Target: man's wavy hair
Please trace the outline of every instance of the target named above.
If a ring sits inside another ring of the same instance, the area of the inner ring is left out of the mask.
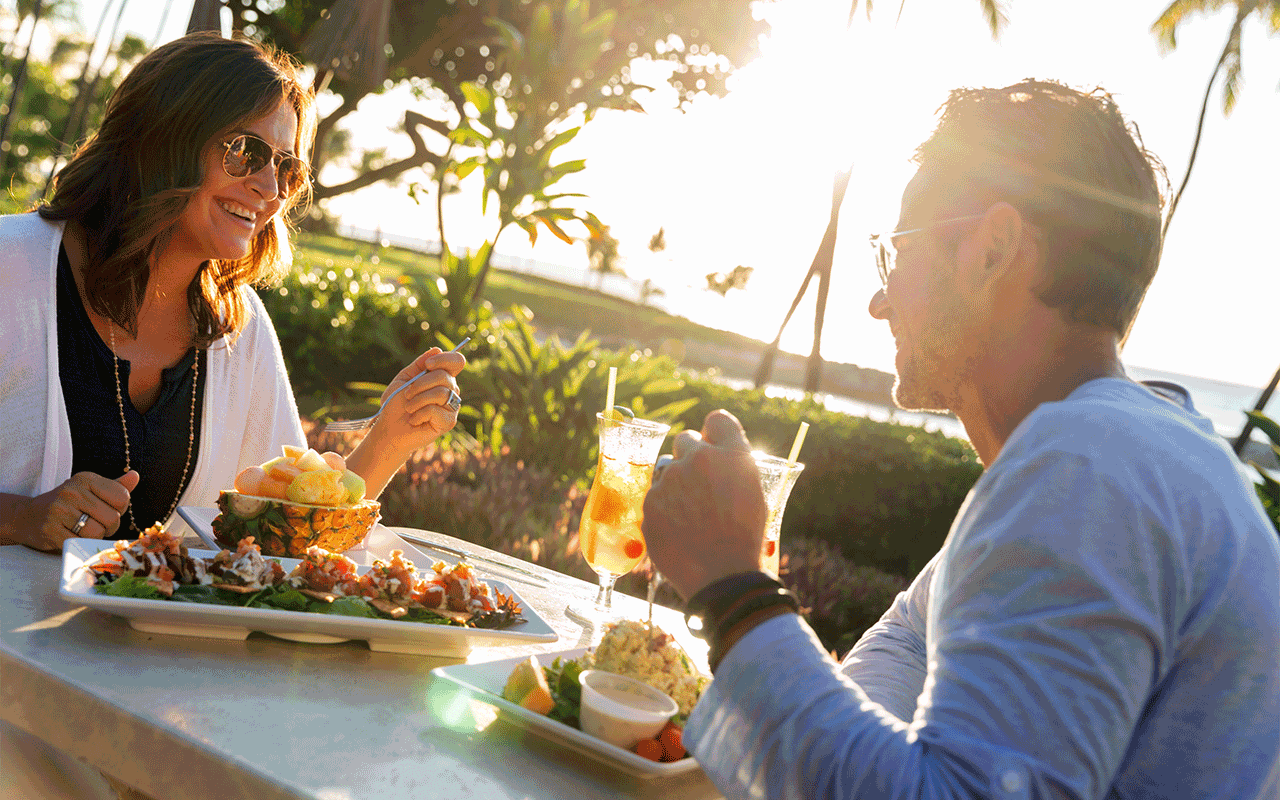
[[[314,92],[300,79],[297,64],[289,57],[248,39],[226,39],[213,32],[186,35],[149,53],[130,72],[108,101],[101,127],[58,174],[53,195],[37,212],[47,220],[77,220],[87,231],[88,259],[85,270],[85,293],[93,310],[136,335],[137,320],[154,256],[163,251],[173,226],[203,181],[203,156],[219,134],[270,113],[282,99],[294,107],[298,120],[295,154],[307,164],[315,135]],[[284,220],[291,209],[309,198],[310,184],[283,202],[280,212],[256,237],[247,256],[236,261],[207,261],[186,291],[196,327],[196,344],[204,348],[224,335],[236,336],[246,323],[250,312],[239,290],[245,285],[275,281],[289,269],[292,256]]]
[[[959,197],[977,195],[984,208],[1002,199],[1017,208],[1038,230],[1044,246],[1047,277],[1035,290],[1038,299],[1074,321],[1108,327],[1125,339],[1157,268],[1160,255],[1163,166],[1144,146],[1136,126],[1125,121],[1111,95],[1098,88],[1084,93],[1054,82],[1028,80],[999,89],[957,89],[950,94],[933,135],[918,148],[914,159],[922,170]]]

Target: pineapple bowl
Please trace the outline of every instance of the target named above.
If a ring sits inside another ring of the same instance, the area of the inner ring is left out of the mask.
[[[245,536],[253,536],[263,555],[302,558],[311,545],[337,553],[343,552],[362,542],[379,518],[380,503],[365,498],[364,480],[346,468],[342,455],[286,446],[281,457],[241,471],[235,479],[235,489],[221,491],[217,504],[220,514],[211,522],[214,535],[221,545],[233,550]]]

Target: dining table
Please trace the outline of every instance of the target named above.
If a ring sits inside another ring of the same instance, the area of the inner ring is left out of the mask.
[[[465,552],[482,579],[502,580],[557,633],[558,640],[475,647],[464,658],[373,651],[366,642],[304,643],[255,632],[240,640],[149,633],[133,628],[125,618],[66,600],[59,594],[63,557],[18,546],[0,546],[0,719],[57,751],[157,800],[268,799],[340,800],[482,798],[513,800],[628,797],[701,800],[721,796],[701,770],[643,778],[567,746],[432,673],[438,667],[483,663],[595,646],[604,626],[579,621],[565,612],[568,602],[595,599],[596,585],[438,532],[377,525],[353,560],[367,564],[398,549],[422,568],[450,550]],[[679,610],[655,605],[652,622],[676,638],[695,665],[706,671],[706,645],[690,634]],[[645,600],[616,593],[612,599],[617,616],[643,621],[650,611]]]

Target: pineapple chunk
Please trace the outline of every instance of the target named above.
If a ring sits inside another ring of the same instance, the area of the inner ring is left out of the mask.
[[[289,445],[283,445],[282,451],[285,458],[292,459],[296,459],[304,454],[307,448],[298,447]]]
[[[343,473],[327,469],[305,472],[296,477],[286,491],[287,500],[297,503],[332,506],[343,503],[348,495],[348,488],[342,484]]]
[[[313,449],[309,449],[296,459],[296,466],[300,469],[305,472],[324,470],[330,470],[329,465],[321,455]]]

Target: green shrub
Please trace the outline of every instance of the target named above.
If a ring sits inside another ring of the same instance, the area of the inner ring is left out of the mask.
[[[304,408],[318,404],[349,403],[354,396],[348,384],[362,382],[384,384],[428,347],[439,343],[416,294],[405,286],[382,279],[377,275],[347,267],[321,267],[293,270],[279,287],[259,291],[279,337],[295,394]]]
[[[330,258],[320,263],[298,264],[278,287],[258,290],[282,344],[292,385],[300,406],[321,416],[371,413],[366,404],[376,405],[383,389],[402,368],[433,345],[448,349],[467,335],[474,338],[465,350],[469,358],[485,357],[494,338],[489,332],[494,323],[492,307],[486,303],[470,305],[450,301],[452,294],[464,294],[468,285],[463,261],[449,260],[457,269],[447,277],[418,273],[389,280],[356,264],[336,267]]]
[[[1262,465],[1256,462],[1250,462],[1258,474],[1260,479],[1255,485],[1256,492],[1265,511],[1280,535],[1280,483],[1267,472]],[[1273,453],[1280,459],[1280,424],[1258,411],[1246,411],[1256,428],[1264,432],[1270,440]]]
[[[513,308],[513,318],[493,327],[492,357],[475,361],[457,379],[467,404],[463,410],[467,425],[482,445],[553,472],[559,481],[577,481],[591,475],[597,452],[596,414],[606,403],[608,368],[618,366],[614,403],[628,406],[640,417],[672,422],[698,402],[684,396],[685,382],[672,377],[676,366],[667,358],[653,358],[638,352],[613,352],[599,349],[584,335],[567,347],[556,336],[539,343],[525,313]]]
[[[806,619],[826,648],[841,658],[870,626],[875,624],[907,584],[907,580],[871,567],[857,565],[845,558],[829,544],[816,540],[797,539],[789,540],[782,539],[781,579],[799,600]]]

